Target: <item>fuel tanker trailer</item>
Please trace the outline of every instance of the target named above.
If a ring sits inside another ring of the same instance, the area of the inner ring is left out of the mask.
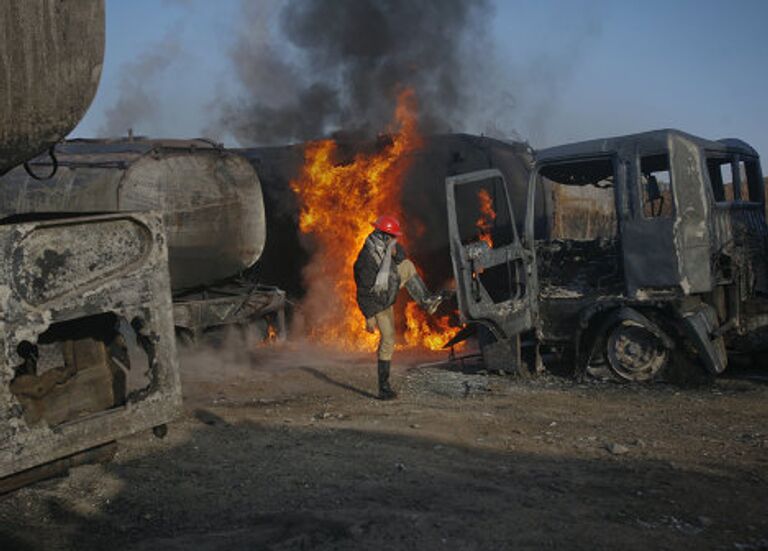
[[[151,212],[106,213],[106,209],[94,209],[89,213],[50,213],[26,208],[25,188],[15,190],[14,216],[0,222],[0,494],[84,461],[106,458],[113,452],[116,438],[153,427],[158,435],[180,409],[181,399],[173,326],[165,231],[161,215]],[[75,127],[92,101],[100,78],[104,48],[104,6],[102,1],[6,0],[0,7],[0,176],[15,169],[32,179],[40,177],[29,160],[45,152]],[[54,161],[46,185],[66,205],[69,189],[61,187]]]
[[[246,159],[206,140],[180,140],[136,138],[130,137],[117,139],[77,139],[58,144],[52,155],[41,155],[29,163],[35,174],[16,168],[0,180],[0,215],[11,220],[19,213],[49,214],[160,211],[164,220],[168,250],[174,321],[178,335],[186,339],[223,326],[256,327],[266,337],[269,325],[281,339],[285,332],[284,312],[285,294],[277,288],[256,283],[249,270],[261,256],[266,240],[265,216],[261,185],[256,171]],[[45,177],[55,168],[51,178]]]

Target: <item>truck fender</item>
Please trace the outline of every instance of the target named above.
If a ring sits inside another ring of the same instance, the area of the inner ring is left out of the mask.
[[[714,308],[704,303],[700,303],[690,309],[680,313],[681,324],[686,337],[690,340],[697,351],[700,359],[707,370],[713,374],[718,374],[723,372],[727,366],[728,361],[727,354],[723,337],[715,335],[718,324],[717,314]]]

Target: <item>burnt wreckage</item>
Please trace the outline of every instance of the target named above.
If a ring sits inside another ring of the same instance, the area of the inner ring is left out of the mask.
[[[18,213],[115,212],[155,211],[162,212],[167,238],[171,287],[173,292],[173,317],[177,333],[185,340],[194,340],[207,331],[231,325],[258,329],[265,338],[270,325],[279,339],[285,336],[285,293],[276,287],[256,283],[249,271],[260,258],[266,242],[266,219],[260,179],[251,164],[243,157],[206,140],[163,140],[128,137],[119,139],[81,139],[64,142],[55,147],[56,173],[49,178],[34,178],[22,169],[16,169],[0,179],[0,216],[13,220]],[[44,154],[28,163],[34,170],[47,176],[51,172],[54,161]]]
[[[116,438],[154,427],[158,435],[181,408],[181,396],[174,335],[168,268],[167,238],[161,215],[154,212],[77,215],[20,212],[0,224],[0,494],[80,462],[109,456]],[[0,102],[0,175],[44,151],[74,128],[93,98],[99,80],[104,47],[104,2],[61,2],[50,0],[0,2],[0,21],[10,21],[0,39],[0,71],[7,80],[8,101]],[[56,192],[67,195],[66,187]]]
[[[461,318],[477,325],[484,360],[493,367],[526,373],[539,364],[541,344],[559,350],[575,364],[578,376],[588,371],[626,381],[674,379],[700,373],[715,375],[726,369],[729,353],[754,353],[768,349],[768,230],[765,217],[765,191],[757,152],[740,140],[708,141],[676,130],[658,131],[560,146],[536,152],[528,185],[525,220],[516,222],[507,180],[499,169],[489,169],[447,177],[446,184],[450,245]],[[478,238],[479,192],[491,196],[495,213],[489,239]]]

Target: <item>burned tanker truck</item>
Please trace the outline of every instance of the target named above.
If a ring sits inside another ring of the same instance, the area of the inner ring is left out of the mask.
[[[496,166],[504,173],[511,186],[520,185],[512,190],[513,195],[524,198],[532,160],[531,147],[521,142],[507,142],[487,137],[464,134],[425,135],[423,146],[408,154],[410,166],[402,183],[401,202],[406,233],[408,254],[423,271],[422,275],[430,288],[441,288],[451,282],[453,275],[448,241],[444,181],[447,176]],[[267,281],[278,281],[291,297],[301,297],[304,291],[302,272],[309,258],[298,224],[299,205],[289,183],[301,175],[306,143],[290,146],[257,147],[239,149],[235,151],[250,161],[260,178],[267,212],[267,232],[269,237],[260,260],[260,276]],[[336,144],[339,151],[339,163],[342,164],[359,152],[375,150],[381,144],[338,138]],[[512,204],[519,219],[523,219],[525,211],[524,200]]]
[[[265,214],[260,180],[252,166],[242,157],[206,140],[155,140],[129,137],[121,139],[76,139],[57,145],[54,152],[55,160],[44,154],[28,163],[38,176],[34,177],[22,169],[17,169],[0,179],[0,216],[12,221],[19,213],[74,213],[158,211],[163,214],[168,250],[173,303],[173,316],[177,334],[184,341],[197,340],[203,333],[227,326],[255,329],[259,338],[265,338],[270,327],[277,338],[285,336],[285,293],[278,288],[254,283],[246,272],[260,258],[266,239]],[[53,176],[40,178],[52,172],[54,164],[58,167]]]
[[[724,371],[732,354],[756,355],[768,349],[768,231],[765,214],[765,187],[756,151],[737,139],[709,141],[673,129],[584,142],[537,151],[529,180],[524,222],[514,216],[513,205],[520,201],[509,192],[522,184],[510,181],[497,168],[470,172],[446,178],[450,244],[461,319],[481,328],[478,332],[485,361],[496,368],[524,373],[540,365],[541,346],[557,351],[581,375],[588,372],[624,381],[675,380],[713,376]],[[485,240],[477,233],[483,195],[492,199],[493,221]]]
[[[83,461],[105,458],[114,451],[115,439],[154,427],[158,435],[180,409],[181,397],[173,327],[165,229],[160,215],[154,212],[106,214],[95,209],[90,215],[56,214],[18,210],[0,226],[0,494]],[[0,89],[4,90],[0,110],[0,175],[44,152],[73,129],[88,108],[99,82],[104,48],[104,7],[102,2],[63,2],[51,0],[14,0],[0,3]],[[53,189],[65,202],[68,188]],[[39,177],[33,166],[17,169]]]

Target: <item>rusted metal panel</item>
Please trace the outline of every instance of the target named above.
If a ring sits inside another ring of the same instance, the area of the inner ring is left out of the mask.
[[[709,292],[713,287],[711,264],[712,241],[710,221],[710,211],[712,200],[712,193],[705,184],[705,164],[701,151],[695,142],[673,132],[669,137],[670,160],[673,178],[672,190],[675,197],[675,202],[680,210],[675,218],[674,233],[681,289],[686,294]]]
[[[40,181],[33,179],[20,167],[0,179],[0,212],[6,217],[23,213],[77,212],[81,213],[156,210],[162,212],[168,237],[171,283],[174,291],[203,286],[234,276],[253,265],[260,257],[266,240],[265,215],[260,181],[253,167],[243,158],[202,140],[74,140],[56,147],[60,166],[53,178]],[[50,171],[50,160],[44,156],[29,163],[32,167],[42,172]]]
[[[56,299],[79,292],[83,289],[122,273],[132,265],[142,263],[151,250],[152,244],[150,231],[145,226],[137,224],[134,220],[125,218],[78,224],[60,224],[38,227],[30,231],[14,245],[11,267],[14,287],[20,298],[32,306],[41,306]],[[71,245],[78,243],[83,245],[74,250]]]
[[[170,421],[179,411],[181,400],[167,262],[167,240],[159,213],[128,213],[0,225],[0,252],[10,261],[0,264],[0,458],[0,478]]]
[[[104,4],[102,0],[82,1],[38,0],[7,0],[0,3],[0,174],[34,156],[65,136],[78,123],[90,104],[100,79],[104,47]]]

